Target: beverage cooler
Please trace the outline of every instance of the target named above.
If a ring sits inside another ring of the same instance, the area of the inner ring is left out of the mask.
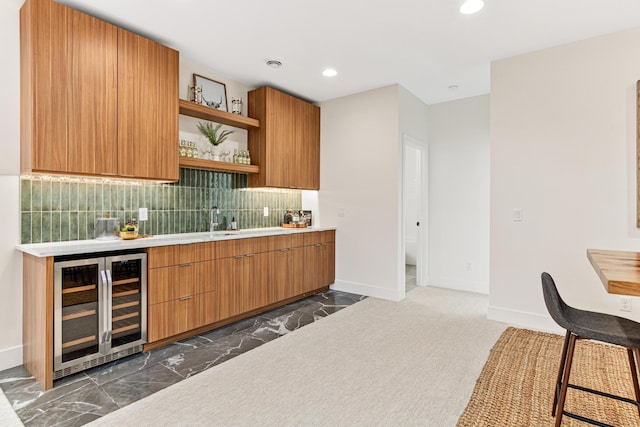
[[[146,253],[128,253],[124,254],[111,253],[89,258],[56,258],[54,266],[54,380],[85,369],[142,351],[143,345],[146,341],[147,314]]]

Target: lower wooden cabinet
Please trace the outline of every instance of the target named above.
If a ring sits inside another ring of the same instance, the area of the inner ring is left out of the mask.
[[[330,285],[335,282],[335,231],[323,231],[321,232],[314,232],[305,234],[304,259],[305,268],[304,271],[304,284],[305,292],[315,289]]]
[[[270,303],[268,295],[268,279],[271,270],[270,255],[267,244],[269,237],[231,240],[218,242],[216,268],[217,287],[219,288],[218,309],[222,318],[230,317],[262,307]]]
[[[304,281],[304,272],[305,264],[303,247],[304,243],[302,234],[289,235],[281,236],[272,255],[272,273],[269,279],[270,285],[270,289],[269,293],[271,302],[281,301],[306,292],[303,285]]]
[[[208,325],[245,314],[323,289],[335,281],[335,231],[324,231],[230,240],[152,248],[148,248],[148,305],[148,343],[162,341],[166,342],[171,338]]]

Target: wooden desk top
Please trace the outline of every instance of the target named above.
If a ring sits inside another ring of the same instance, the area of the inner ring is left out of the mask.
[[[587,249],[587,255],[588,259],[600,278],[604,286],[608,293],[613,294],[636,296],[640,296],[640,253],[633,252]]]

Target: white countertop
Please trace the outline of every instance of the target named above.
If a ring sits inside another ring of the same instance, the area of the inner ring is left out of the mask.
[[[44,257],[90,253],[145,248],[149,247],[196,243],[213,241],[287,234],[318,231],[335,230],[335,227],[284,228],[280,227],[271,227],[232,231],[224,231],[189,233],[161,235],[130,240],[117,239],[113,240],[83,240],[47,243],[24,244],[16,246],[16,249],[37,257]]]

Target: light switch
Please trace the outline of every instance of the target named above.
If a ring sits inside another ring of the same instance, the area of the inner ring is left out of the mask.
[[[345,216],[345,212],[344,208],[339,208],[337,211],[337,216],[339,217],[343,217]]]
[[[513,211],[513,221],[515,222],[519,222],[523,221],[523,217],[522,208],[514,208]]]
[[[148,220],[148,212],[147,208],[139,208],[138,220],[140,221],[144,221]]]
[[[268,217],[269,215],[269,209],[268,207],[264,207],[264,209],[263,213],[264,217]]]

